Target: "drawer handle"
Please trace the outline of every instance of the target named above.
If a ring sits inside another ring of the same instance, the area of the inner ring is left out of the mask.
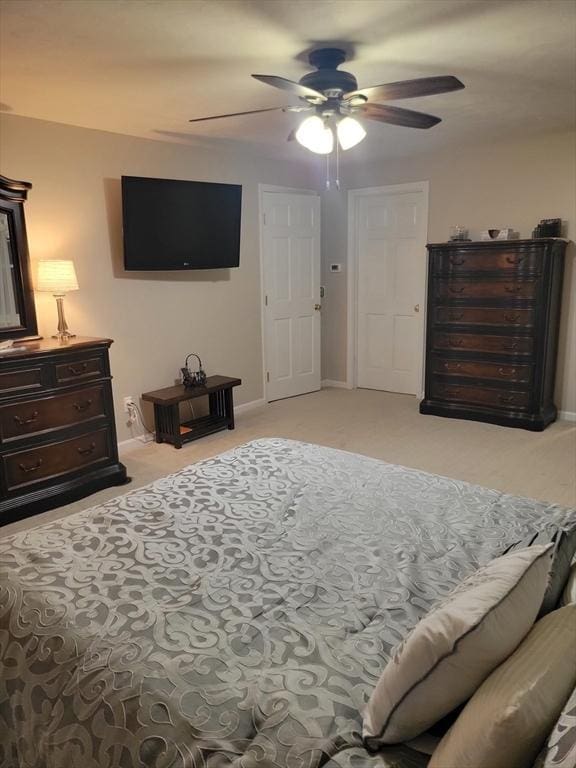
[[[448,287],[449,291],[453,293],[460,294],[464,292],[465,288],[465,286],[457,286],[449,283]]]
[[[457,321],[463,319],[464,315],[465,314],[461,312],[459,313],[449,313],[448,318],[449,316],[449,320],[453,321]]]
[[[503,344],[502,346],[504,350],[509,351],[515,351],[517,350],[519,346],[518,342],[514,342],[510,344]]]
[[[14,416],[13,419],[19,426],[23,426],[34,423],[37,419],[40,413],[36,410],[32,412],[31,416],[27,418],[23,418],[17,415]]]
[[[84,448],[77,447],[77,451],[80,455],[84,456],[92,454],[96,448],[96,444],[97,443],[93,442],[88,447]]]
[[[513,395],[508,396],[501,394],[499,395],[498,396],[498,400],[502,403],[510,404],[515,402],[516,397]]]
[[[459,388],[444,388],[444,393],[449,396],[451,395],[456,396],[460,395],[461,391]]]
[[[449,362],[444,362],[443,364],[445,369],[448,370],[460,370],[462,366],[461,367],[461,363],[457,362],[453,363]]]
[[[33,472],[39,470],[43,463],[43,461],[40,457],[35,464],[31,465],[26,465],[22,463],[19,464],[19,467],[22,472],[27,473]]]
[[[498,370],[499,375],[504,376],[502,377],[512,376],[516,375],[517,371],[515,368],[508,369],[501,367]]]
[[[520,314],[505,313],[504,315],[504,319],[508,322],[512,323],[516,323],[520,318]]]
[[[73,407],[79,412],[83,412],[89,409],[93,402],[94,401],[90,398],[82,402],[77,402],[73,403]]]
[[[518,265],[524,260],[524,256],[507,256],[506,259],[507,263],[511,265]]]
[[[463,343],[464,340],[461,338],[452,337],[448,337],[448,342],[449,346],[456,347],[460,347]]]
[[[71,366],[73,365],[68,366],[68,371],[71,375],[75,376],[79,376],[86,372],[88,368],[88,363],[84,362],[81,366],[77,367]]]
[[[450,264],[454,266],[462,266],[466,261],[464,258],[450,257]]]
[[[522,285],[516,284],[514,285],[505,285],[504,288],[506,292],[511,293],[519,293],[522,289]]]

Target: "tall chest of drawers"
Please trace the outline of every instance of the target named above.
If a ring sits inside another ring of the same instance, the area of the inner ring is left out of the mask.
[[[429,255],[425,398],[420,405],[420,413],[476,420],[540,431],[556,419],[557,411],[553,401],[565,249],[568,241],[553,238],[549,239],[432,244],[428,246]]]
[[[102,488],[127,482],[125,467],[119,462],[116,436],[108,350],[112,341],[105,339],[77,338],[65,343],[54,340],[44,340],[15,345],[17,350],[0,354],[0,524],[70,502]]]

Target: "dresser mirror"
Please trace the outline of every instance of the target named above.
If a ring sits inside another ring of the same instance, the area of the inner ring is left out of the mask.
[[[24,211],[24,203],[31,185],[27,182],[12,180],[0,175],[0,340],[14,339],[37,336],[37,325],[31,277]]]

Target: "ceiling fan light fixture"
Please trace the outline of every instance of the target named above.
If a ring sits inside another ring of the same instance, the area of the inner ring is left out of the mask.
[[[351,117],[345,117],[337,124],[337,132],[339,144],[343,150],[347,150],[355,146],[365,138],[366,132],[360,122]]]
[[[321,117],[317,116],[312,116],[305,119],[298,128],[295,135],[296,140],[303,146],[313,152],[320,154],[331,154],[334,144],[334,136],[332,130],[325,125]]]

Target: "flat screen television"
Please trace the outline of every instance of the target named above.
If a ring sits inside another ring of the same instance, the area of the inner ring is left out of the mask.
[[[124,260],[125,269],[131,271],[212,269],[239,267],[242,186],[240,185],[122,176],[122,185]]]

